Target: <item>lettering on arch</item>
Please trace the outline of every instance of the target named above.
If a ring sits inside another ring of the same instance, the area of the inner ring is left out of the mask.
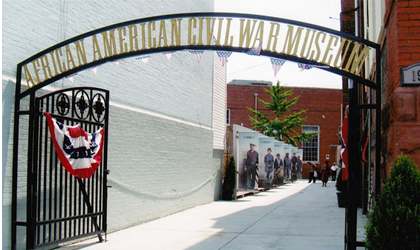
[[[71,71],[81,70],[109,60],[149,53],[154,53],[160,50],[164,51],[177,50],[188,48],[201,49],[220,49],[236,51],[240,49],[249,49],[262,44],[262,54],[268,52],[272,55],[285,56],[307,60],[323,66],[337,69],[359,77],[370,55],[374,55],[376,48],[374,43],[357,39],[343,33],[324,28],[284,19],[245,14],[229,13],[212,13],[189,13],[161,16],[139,19],[113,25],[89,32],[63,42],[41,52],[18,65],[29,88],[40,85],[62,76],[66,76]]]

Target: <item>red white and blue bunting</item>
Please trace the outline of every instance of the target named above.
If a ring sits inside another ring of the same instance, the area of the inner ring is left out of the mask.
[[[198,63],[199,63],[204,52],[204,51],[199,50],[201,51],[195,50],[190,50],[189,52],[194,55],[194,56]]]
[[[279,71],[281,67],[282,66],[283,66],[286,61],[287,60],[282,59],[270,58],[274,74],[275,78],[277,75],[277,74]]]
[[[298,67],[301,68],[301,71],[305,70],[309,70],[313,68],[314,66],[312,65],[300,63],[298,63]]]
[[[45,112],[48,126],[51,137],[60,162],[69,173],[78,178],[90,178],[95,172],[101,163],[102,157],[104,137],[104,128],[99,129],[94,133],[90,134],[84,131],[79,125],[73,126],[67,126],[55,120],[49,113]]]
[[[261,52],[262,48],[262,42],[260,42],[258,46],[252,48],[245,53],[249,55],[259,56]]]
[[[348,171],[348,166],[349,168],[348,161],[348,152],[347,148],[349,132],[348,123],[349,106],[347,106],[345,110],[345,113],[342,125],[342,148],[340,153],[342,157],[342,170],[341,168],[342,174],[342,179],[343,181],[347,181],[349,176]]]
[[[227,63],[228,59],[228,57],[233,53],[231,52],[222,51],[218,51],[216,52],[222,65],[222,67]]]
[[[275,58],[270,58],[271,63],[274,75],[276,77],[279,71],[284,64],[287,60]],[[229,58],[232,54],[232,52],[224,51],[216,51],[218,57],[222,65],[222,67],[227,64]],[[259,45],[248,50],[246,54],[250,55],[259,56],[261,52],[262,48],[262,43],[259,43]],[[204,50],[188,50],[188,52],[192,54],[199,64],[204,53]],[[298,63],[298,68],[300,68],[301,72],[305,70],[309,70],[317,66],[314,65],[301,63],[300,63]],[[145,64],[148,64],[149,60],[152,56],[147,55],[135,58],[135,60],[141,61]],[[176,52],[171,51],[169,52],[163,52],[162,54],[169,60],[171,60],[172,54]],[[74,77],[78,73],[65,77],[72,82]],[[97,67],[93,67],[91,70],[97,75]],[[120,60],[113,61],[118,65]]]
[[[147,64],[149,60],[150,56],[144,56],[136,58],[136,60],[142,61],[144,64]]]

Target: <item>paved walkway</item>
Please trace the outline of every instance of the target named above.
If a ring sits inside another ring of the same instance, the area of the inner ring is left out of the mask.
[[[60,249],[86,249],[90,250],[127,249],[168,249],[172,250],[183,249],[207,249],[211,250],[218,249],[226,250],[235,249],[315,249],[330,250],[344,249],[344,238],[345,208],[338,208],[335,190],[335,182],[329,182],[327,187],[322,187],[322,183],[309,184],[304,180],[245,197],[235,201],[218,201],[196,207],[159,219],[107,235],[107,242],[99,244],[97,238],[66,246]],[[358,212],[358,240],[364,240],[366,217]]]

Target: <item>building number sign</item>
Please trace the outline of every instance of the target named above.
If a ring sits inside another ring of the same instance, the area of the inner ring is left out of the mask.
[[[420,63],[415,63],[417,64],[413,64],[405,68],[402,68],[402,78],[401,76],[402,82],[402,86],[406,86],[419,85],[420,87]]]

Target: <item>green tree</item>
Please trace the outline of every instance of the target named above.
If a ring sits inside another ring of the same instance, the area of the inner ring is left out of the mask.
[[[390,178],[385,184],[383,190],[380,194],[371,214],[369,222],[366,227],[366,248],[378,250],[385,249],[394,249],[398,250],[413,249],[420,249],[420,172],[411,157],[403,155],[399,155],[392,167]]]
[[[271,97],[271,103],[258,98],[259,102],[263,104],[264,107],[271,110],[275,117],[273,120],[269,118],[270,114],[265,112],[263,115],[260,111],[249,108],[247,109],[254,115],[249,117],[254,126],[253,129],[256,129],[268,136],[273,137],[280,141],[284,141],[289,144],[296,146],[302,142],[311,140],[316,133],[307,133],[303,132],[300,134],[294,129],[298,127],[302,127],[307,118],[308,117],[300,117],[308,110],[303,110],[286,115],[285,114],[286,112],[290,112],[292,106],[296,104],[299,98],[300,97],[295,97],[290,100],[286,99],[294,94],[292,90],[285,90],[286,86],[281,86],[278,81],[277,84],[270,87],[270,89],[264,89]]]

